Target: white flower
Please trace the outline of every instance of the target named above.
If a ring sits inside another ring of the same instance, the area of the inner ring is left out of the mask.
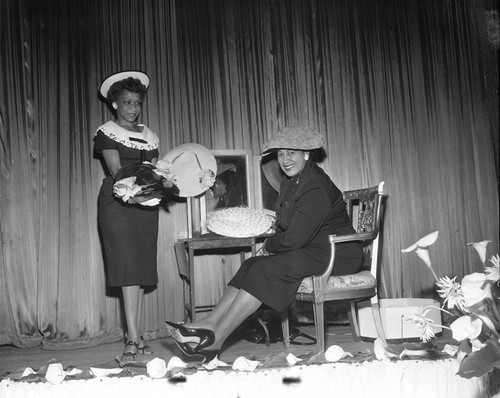
[[[407,321],[411,322],[418,326],[422,331],[421,339],[424,343],[428,341],[435,337],[435,333],[432,326],[437,326],[432,319],[425,317],[429,311],[431,307],[419,307],[415,314],[405,315],[403,319]]]
[[[219,367],[228,367],[230,366],[226,363],[218,359],[218,356],[215,356],[209,363],[205,364],[205,362],[202,366],[206,369],[209,370],[213,370]]]
[[[243,356],[239,356],[233,363],[232,368],[234,370],[247,371],[251,371],[255,370],[260,363],[261,362],[250,360],[248,359]]]
[[[437,291],[441,298],[444,298],[444,304],[447,304],[447,309],[453,309],[455,306],[463,312],[467,312],[465,307],[463,295],[460,283],[455,282],[456,276],[452,279],[446,276],[440,278],[436,283],[440,289]]]
[[[187,364],[178,357],[177,356],[173,356],[169,361],[167,365],[167,371],[171,371],[172,369],[181,368],[186,368],[187,366]]]
[[[471,245],[477,252],[480,258],[483,265],[485,264],[486,259],[486,255],[487,245],[492,241],[488,240],[482,240],[484,241],[468,243],[467,245]]]
[[[336,362],[343,358],[347,356],[354,357],[351,353],[344,351],[343,348],[337,345],[333,345],[329,347],[325,353],[325,359],[330,362]]]
[[[435,231],[423,237],[417,241],[417,242],[406,249],[400,250],[403,252],[410,252],[414,251],[418,248],[426,248],[434,244],[438,237],[439,231]]]
[[[60,384],[64,379],[66,375],[65,371],[64,371],[61,363],[51,363],[48,367],[46,372],[45,377],[48,382],[52,384]]]
[[[128,177],[115,182],[113,186],[113,191],[114,195],[120,198],[126,203],[130,198],[135,196],[137,193],[141,192],[141,187],[135,184],[136,179],[136,176]]]
[[[406,253],[411,252],[415,252],[424,262],[431,271],[435,279],[438,280],[438,278],[433,269],[428,251],[428,247],[435,243],[438,237],[439,231],[435,231],[427,235],[420,239],[414,244],[410,246],[406,249],[402,249],[401,252]]]
[[[167,367],[165,361],[159,358],[155,358],[148,362],[146,366],[148,375],[152,378],[160,378],[166,375],[167,371]]]
[[[482,328],[482,322],[479,318],[473,317],[469,315],[464,315],[454,321],[450,326],[452,330],[452,336],[455,340],[460,341],[467,339],[474,339],[480,335]]]
[[[486,347],[486,344],[482,343],[478,338],[472,338],[474,339],[470,339],[470,341],[472,348],[472,352],[474,352]]]
[[[500,284],[500,258],[498,254],[496,256],[492,256],[489,260],[493,265],[494,266],[485,266],[485,270],[486,278],[494,283]]]
[[[155,166],[156,168],[152,171],[165,179],[164,186],[169,187],[173,186],[171,185],[176,185],[177,182],[175,174],[170,171],[171,166],[172,168],[172,163],[169,161],[164,159],[160,159]]]
[[[491,290],[485,287],[486,276],[482,273],[473,273],[465,276],[462,280],[462,284],[461,288],[464,300],[465,307],[470,307],[475,304],[480,302],[486,298],[491,296]]]
[[[215,174],[212,170],[208,169],[201,171],[200,174],[200,185],[204,188],[209,188],[213,186],[215,182],[216,178]]]
[[[155,166],[158,169],[162,171],[169,171],[169,170],[172,166],[172,162],[171,162],[168,160],[161,158],[163,159],[158,160],[158,161]]]
[[[286,357],[287,363],[293,366],[294,365],[299,362],[304,360],[299,358],[298,358],[294,355],[291,353],[289,353]]]

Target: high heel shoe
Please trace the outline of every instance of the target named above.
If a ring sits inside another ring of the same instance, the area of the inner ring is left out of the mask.
[[[195,351],[199,351],[203,349],[211,346],[215,341],[215,335],[213,331],[208,329],[189,328],[181,324],[177,324],[169,321],[164,321],[171,328],[167,328],[174,339],[181,343],[193,343],[198,344],[192,349]]]
[[[213,359],[219,355],[220,351],[219,349],[215,350],[201,350],[197,352],[198,355],[202,355],[204,358],[203,362],[201,363],[208,363],[212,361]]]
[[[140,336],[140,343],[137,345],[138,353],[142,355],[151,355],[154,353],[151,347],[145,343],[144,337],[142,336]]]
[[[181,343],[174,339],[175,342],[179,348],[183,353],[185,355],[189,357],[202,357],[202,363],[207,363],[211,362],[214,358],[218,356],[220,350],[196,350],[192,348],[189,344],[185,343]]]
[[[138,353],[138,344],[133,341],[128,341],[125,346],[125,349],[121,357],[121,360],[123,363],[134,362]],[[132,351],[130,349],[133,347]]]

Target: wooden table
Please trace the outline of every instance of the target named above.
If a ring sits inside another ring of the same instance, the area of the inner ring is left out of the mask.
[[[213,305],[205,305],[195,306],[196,287],[194,267],[195,265],[194,257],[197,251],[209,251],[217,253],[218,250],[232,248],[239,248],[241,262],[245,261],[245,253],[250,251],[252,256],[256,256],[256,243],[264,240],[273,234],[266,234],[253,237],[244,237],[242,238],[228,237],[211,233],[196,237],[179,239],[175,245],[175,250],[179,272],[185,283],[188,289],[188,295],[184,297],[185,301],[185,309],[191,321],[196,321],[196,312],[205,312],[213,308]]]

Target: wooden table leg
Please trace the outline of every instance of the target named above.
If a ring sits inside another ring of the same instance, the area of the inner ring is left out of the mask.
[[[196,310],[195,291],[195,287],[194,264],[194,250],[193,246],[189,243],[189,266],[190,264],[189,270],[190,274],[189,295],[190,299],[191,317],[191,322],[196,322]]]

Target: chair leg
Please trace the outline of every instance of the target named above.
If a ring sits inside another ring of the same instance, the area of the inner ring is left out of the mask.
[[[350,305],[350,306],[348,310],[348,314],[349,320],[352,336],[355,341],[360,341],[360,336],[359,325],[357,315],[357,309],[356,302],[352,301],[351,300]]]
[[[371,298],[371,303],[372,311],[374,322],[378,337],[385,343],[386,343],[386,339],[385,334],[383,327],[382,319],[380,311],[380,307],[377,296],[375,296]]]
[[[288,348],[290,347],[290,343],[289,324],[288,313],[288,309],[286,309],[286,310],[282,312],[281,317],[283,340],[285,347]]]
[[[325,352],[325,339],[324,316],[324,302],[322,301],[316,302],[316,300],[313,304],[313,310],[314,316],[317,342],[318,352]]]

